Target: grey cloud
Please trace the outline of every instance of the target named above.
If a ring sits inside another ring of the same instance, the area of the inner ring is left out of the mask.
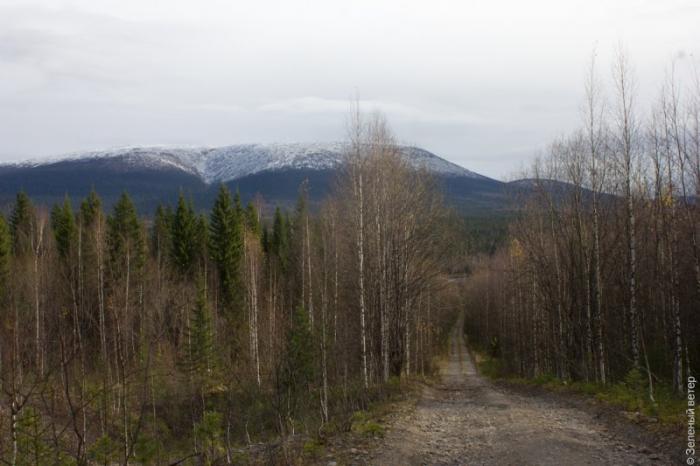
[[[233,2],[226,0],[149,2],[135,0],[0,0],[0,147],[0,160],[133,144],[226,144],[244,142],[335,140],[342,138],[351,94],[358,88],[363,109],[385,111],[400,140],[420,145],[464,166],[491,176],[505,176],[550,139],[577,126],[584,71],[594,41],[601,53],[601,77],[607,78],[610,51],[620,38],[628,43],[632,59],[645,74],[639,78],[647,90],[663,79],[669,58],[680,49],[686,55],[681,64],[689,64],[700,43],[700,4],[692,0],[619,0],[576,0],[573,6],[552,0],[486,2],[477,6],[441,0],[428,5],[417,0],[358,0],[351,5],[334,0]]]

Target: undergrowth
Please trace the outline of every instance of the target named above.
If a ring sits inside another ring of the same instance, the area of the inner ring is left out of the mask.
[[[475,352],[475,357],[478,369],[481,374],[492,380],[500,380],[516,384],[541,387],[553,391],[576,393],[591,397],[601,402],[621,408],[625,411],[632,413],[640,413],[651,418],[657,419],[661,424],[674,425],[683,424],[685,417],[686,400],[673,394],[670,385],[662,383],[655,384],[653,392],[654,400],[650,400],[647,378],[637,369],[630,370],[623,379],[609,384],[602,384],[594,382],[563,380],[551,374],[541,374],[532,378],[527,378],[507,373],[500,359],[481,352]]]

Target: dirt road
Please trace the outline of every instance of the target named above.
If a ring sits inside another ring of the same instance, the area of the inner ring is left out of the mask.
[[[476,373],[475,366],[466,348],[460,331],[455,330],[451,337],[449,358],[442,367],[441,383],[425,388],[415,410],[409,415],[398,419],[390,426],[383,444],[375,453],[369,463],[379,465],[557,465],[669,465],[675,463],[669,457],[654,452],[642,445],[629,444],[586,411],[535,396],[521,395],[493,385]]]

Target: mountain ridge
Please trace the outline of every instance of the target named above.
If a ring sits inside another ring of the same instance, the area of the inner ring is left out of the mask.
[[[260,196],[270,205],[291,205],[295,202],[300,184],[308,180],[310,201],[319,202],[332,191],[338,171],[344,160],[345,146],[341,143],[280,143],[274,144],[245,144],[217,147],[135,146],[95,151],[76,152],[46,159],[37,159],[0,165],[0,210],[8,212],[18,191],[24,191],[39,203],[49,205],[60,201],[67,195],[74,199],[83,198],[94,188],[109,208],[125,190],[131,195],[140,211],[151,212],[159,203],[172,204],[181,191],[192,198],[197,207],[205,209],[211,206],[219,183],[225,184],[233,191],[239,191],[244,201]],[[447,201],[458,209],[482,212],[507,209],[503,183],[471,171],[421,148],[413,146],[399,146],[400,153],[411,166],[425,169],[434,175]]]
[[[160,168],[171,167],[199,176],[207,184],[226,182],[262,172],[288,169],[333,170],[342,165],[346,150],[346,144],[338,142],[330,143],[293,143],[241,144],[211,147],[183,146],[129,146],[111,149],[74,152],[45,159],[35,159],[4,164],[1,166],[10,167],[34,168],[62,162],[75,162],[89,160],[122,159],[125,163],[142,168]],[[424,168],[433,173],[450,176],[462,176],[482,179],[486,177],[447,160],[419,147],[401,144],[398,149],[402,157],[414,168]]]

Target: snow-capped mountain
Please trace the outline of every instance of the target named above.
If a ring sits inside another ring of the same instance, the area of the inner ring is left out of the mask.
[[[191,198],[200,209],[210,208],[220,183],[226,183],[231,190],[238,191],[245,201],[259,195],[270,205],[294,203],[300,184],[307,180],[311,201],[318,201],[331,191],[337,170],[342,165],[346,151],[342,143],[308,144],[252,144],[217,147],[169,147],[163,146],[135,147],[67,154],[55,158],[0,165],[0,211],[9,211],[18,191],[25,190],[36,202],[48,205],[58,202],[68,195],[76,202],[95,188],[108,209],[125,190],[131,195],[141,212],[148,214],[160,203],[174,203],[180,191]],[[432,172],[439,181],[447,200],[460,208],[484,210],[502,202],[503,183],[477,174],[423,149],[410,146],[400,146],[400,153],[411,166]]]
[[[181,170],[196,175],[208,184],[225,182],[264,172],[287,170],[335,170],[343,163],[346,146],[342,143],[291,143],[289,144],[254,144],[234,145],[212,148],[195,148],[158,146],[146,147],[130,147],[99,151],[76,153],[46,160],[37,160],[20,164],[33,167],[61,162],[99,160],[105,162],[120,162],[125,170],[137,168],[154,169],[164,168]],[[400,146],[399,152],[412,167],[425,169],[433,173],[445,176],[457,176],[475,178],[486,178],[423,149],[411,146]]]

